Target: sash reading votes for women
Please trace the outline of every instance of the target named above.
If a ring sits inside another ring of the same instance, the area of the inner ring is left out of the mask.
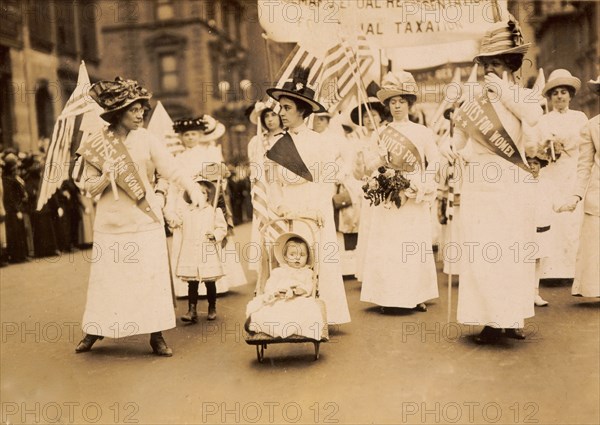
[[[524,170],[531,172],[530,168],[523,159],[520,152],[512,138],[505,129],[494,108],[490,101],[485,94],[478,94],[471,100],[466,100],[460,107],[454,120],[457,126],[465,130],[473,140],[485,147],[497,155],[516,165]]]
[[[384,144],[387,150],[389,163],[395,168],[404,172],[412,172],[418,168],[423,169],[424,164],[421,156],[417,148],[411,140],[392,126],[388,125],[380,135],[380,139]]]
[[[101,170],[106,160],[106,155],[115,162],[115,179],[117,186],[124,190],[129,197],[137,202],[137,207],[155,221],[161,222],[152,210],[147,200],[144,185],[139,174],[137,164],[134,163],[127,149],[124,145],[113,133],[105,128],[83,141],[77,152],[80,155],[89,163],[99,170]]]

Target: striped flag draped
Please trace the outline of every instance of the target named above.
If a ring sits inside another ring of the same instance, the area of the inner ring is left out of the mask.
[[[42,182],[37,202],[36,208],[39,212],[49,199],[68,178],[71,159],[70,151],[73,144],[78,142],[81,137],[85,137],[103,122],[98,115],[103,111],[87,94],[91,84],[85,64],[82,60],[79,70],[77,85],[67,102],[54,127],[46,158]]]

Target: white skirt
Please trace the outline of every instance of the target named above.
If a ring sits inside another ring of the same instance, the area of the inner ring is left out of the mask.
[[[600,260],[600,249],[599,245],[600,235],[600,217],[587,214],[585,214],[583,221],[579,250],[577,256],[576,272],[572,290],[572,295],[580,295],[586,297],[600,297],[600,272],[599,268]]]
[[[82,328],[85,333],[114,338],[119,338],[139,334],[146,334],[172,328],[176,325],[169,271],[166,240],[163,226],[156,229],[142,232],[113,234],[96,231],[90,260],[91,267],[85,311],[83,317]]]
[[[399,209],[394,206],[389,209],[383,206],[371,207],[371,220],[364,266],[364,277],[360,300],[388,307],[414,308],[418,304],[438,297],[437,277],[432,247],[430,206],[425,202],[417,204],[411,199]]]

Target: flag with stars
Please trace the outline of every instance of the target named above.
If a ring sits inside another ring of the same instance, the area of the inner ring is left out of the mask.
[[[40,211],[50,198],[70,175],[69,171],[71,164],[71,147],[75,146],[92,132],[100,128],[104,123],[100,116],[102,108],[87,95],[91,85],[89,76],[83,60],[79,69],[77,84],[75,89],[66,103],[54,126],[52,137],[49,145],[44,167],[43,177],[36,205],[36,209]]]

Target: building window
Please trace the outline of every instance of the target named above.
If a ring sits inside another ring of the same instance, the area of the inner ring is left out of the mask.
[[[54,109],[53,104],[54,100],[48,89],[48,81],[41,81],[38,85],[35,95],[35,104],[37,120],[38,134],[38,138],[51,138],[54,122]]]
[[[53,47],[52,38],[52,28],[51,23],[53,19],[49,14],[49,10],[43,3],[31,3],[30,7],[33,9],[28,15],[29,37],[32,48],[43,51],[51,52]]]
[[[175,16],[174,6],[172,0],[156,0],[155,5],[155,14],[156,20],[166,20],[173,19]]]
[[[230,29],[230,6],[228,1],[223,1],[221,6],[221,10],[222,28],[225,34],[229,35]]]
[[[177,69],[177,55],[174,53],[163,53],[159,55],[159,83],[162,92],[175,92],[179,87],[179,77]]]
[[[55,9],[56,31],[56,40],[58,53],[75,57],[77,53],[75,34],[75,29],[74,2],[55,2]]]
[[[98,50],[98,45],[96,31],[97,30],[96,21],[97,17],[95,13],[95,8],[96,6],[94,0],[86,0],[81,2],[78,10],[79,20],[80,41],[83,60],[99,63]]]

